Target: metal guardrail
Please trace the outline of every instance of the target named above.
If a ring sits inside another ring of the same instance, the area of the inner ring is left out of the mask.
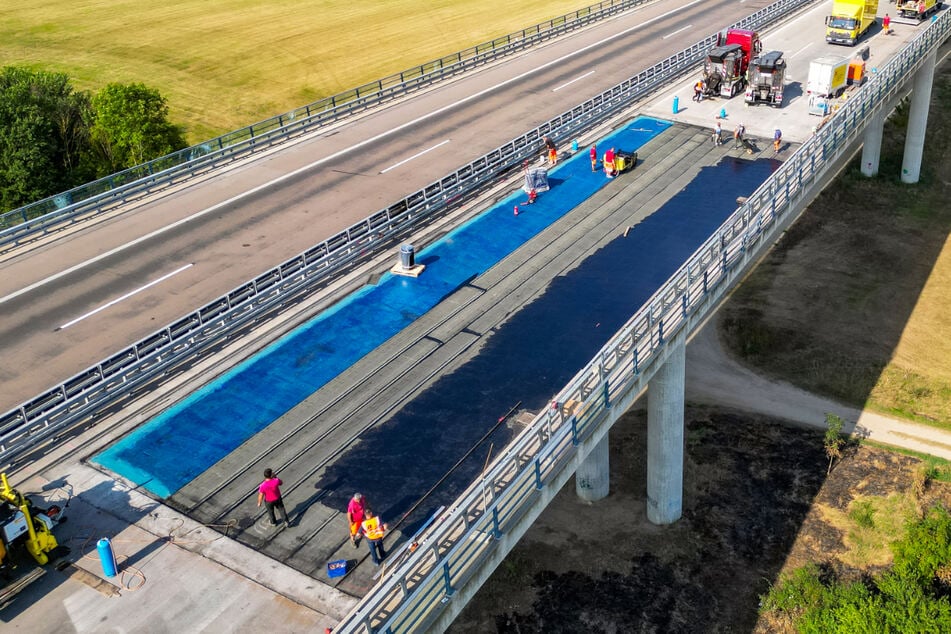
[[[404,96],[439,82],[654,0],[605,0],[598,3],[515,32],[307,105],[165,156],[0,215],[0,252],[53,230],[107,211],[201,175],[254,153],[308,133],[357,113]]]
[[[228,339],[234,330],[262,320],[324,285],[336,271],[370,259],[411,230],[455,209],[467,194],[490,187],[498,179],[539,154],[544,134],[559,140],[583,133],[698,64],[716,36],[712,35],[505,144],[465,166],[289,260],[105,360],[0,416],[0,465],[9,464],[20,455],[64,429],[96,415],[143,386],[175,372],[201,352]],[[761,26],[812,0],[781,0],[743,20],[740,26]]]
[[[832,170],[855,143],[871,116],[892,105],[919,67],[951,34],[951,14],[945,13],[880,69],[871,81],[852,96],[817,134],[808,140],[740,207],[648,301],[555,398],[552,409],[542,412],[528,425],[477,481],[417,540],[418,547],[357,605],[334,631],[375,633],[422,632],[431,626],[455,594],[495,553],[501,541],[542,498],[550,499],[571,474],[565,471],[577,457],[578,444],[606,431],[613,405],[630,404],[662,361],[667,342],[685,335],[691,326],[702,322],[705,315],[794,219],[793,204]]]

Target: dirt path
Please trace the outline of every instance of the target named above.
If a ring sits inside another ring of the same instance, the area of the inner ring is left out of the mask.
[[[689,403],[716,405],[778,417],[800,425],[825,429],[825,413],[836,414],[846,421],[844,430],[853,435],[951,460],[951,433],[911,422],[902,421],[869,411],[861,411],[812,394],[787,383],[766,378],[736,362],[722,346],[717,333],[717,316],[713,317],[692,339],[687,348],[686,381],[686,398]]]

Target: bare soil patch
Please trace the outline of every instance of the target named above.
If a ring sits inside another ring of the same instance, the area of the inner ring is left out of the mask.
[[[589,506],[575,495],[573,481],[565,487],[455,622],[450,632],[546,633],[573,632],[772,632],[783,626],[759,619],[758,601],[782,571],[795,569],[810,561],[821,561],[845,577],[858,576],[872,568],[851,563],[857,526],[849,517],[850,506],[855,500],[883,499],[896,495],[918,507],[938,500],[951,505],[951,486],[932,483],[924,499],[913,498],[911,490],[918,459],[866,446],[851,446],[828,478],[822,432],[788,427],[768,417],[711,409],[688,408],[683,518],[672,526],[654,526],[646,519],[646,411],[630,411],[610,432],[612,492],[607,499]]]

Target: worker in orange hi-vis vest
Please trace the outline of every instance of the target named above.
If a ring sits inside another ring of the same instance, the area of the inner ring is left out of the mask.
[[[374,565],[379,566],[382,561],[386,556],[383,543],[383,539],[387,529],[387,525],[380,520],[370,509],[365,510],[366,518],[362,523],[362,527],[363,533],[366,538]]]

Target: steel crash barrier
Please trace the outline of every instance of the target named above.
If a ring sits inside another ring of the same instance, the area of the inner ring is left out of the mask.
[[[358,87],[151,161],[0,215],[0,252],[72,223],[121,206],[172,186],[180,184],[232,162],[408,94],[623,12],[653,0],[606,0],[601,2]]]
[[[465,166],[237,288],[183,318],[10,411],[0,417],[0,464],[12,464],[20,455],[57,434],[60,430],[90,419],[158,378],[165,378],[204,351],[225,341],[236,329],[257,323],[322,287],[337,271],[369,260],[407,233],[457,208],[466,196],[492,186],[501,177],[538,155],[541,138],[546,134],[558,139],[572,137],[594,127],[607,118],[628,108],[631,104],[696,66],[717,36],[712,35],[496,149]],[[813,0],[781,0],[746,18],[735,26],[760,28]]]
[[[606,432],[613,404],[628,404],[647,387],[647,380],[662,362],[667,341],[684,337],[691,326],[702,322],[705,315],[794,219],[794,203],[851,155],[870,117],[894,106],[916,71],[951,35],[951,19],[947,12],[898,53],[754,193],[654,295],[553,400],[552,408],[539,414],[477,480],[417,540],[415,550],[393,568],[335,629],[341,632],[425,632],[441,614],[457,592],[480,572],[480,565],[505,554],[496,552],[511,530],[544,499],[551,499],[571,475],[570,465],[576,464],[579,443]]]

